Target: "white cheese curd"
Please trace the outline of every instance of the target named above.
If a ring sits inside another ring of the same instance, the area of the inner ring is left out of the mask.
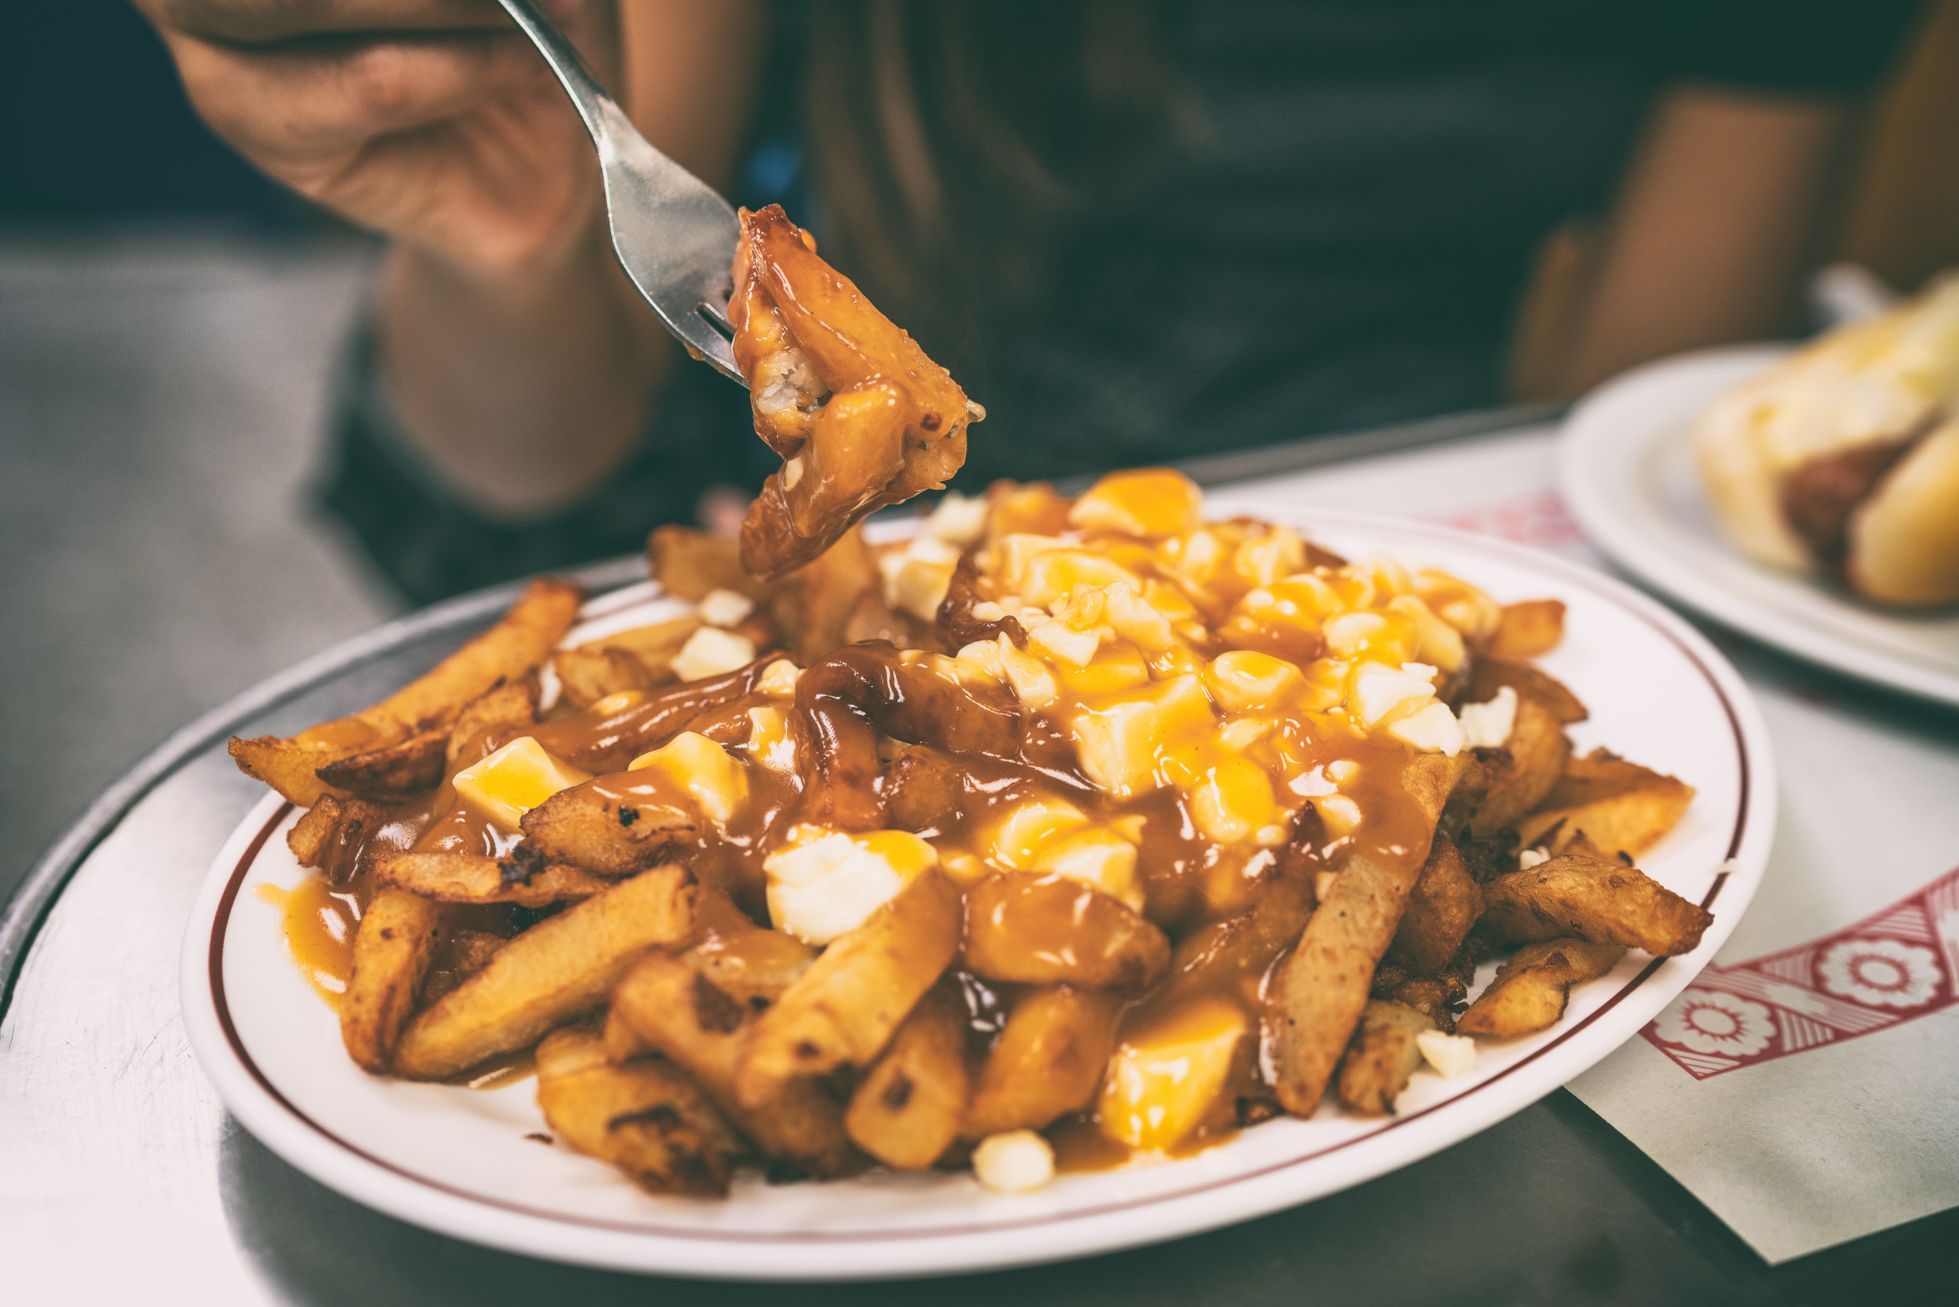
[[[697,604],[697,611],[704,622],[711,626],[724,628],[733,627],[747,618],[754,610],[754,602],[748,597],[738,592],[718,588],[709,591]]]
[[[1476,1062],[1477,1052],[1474,1040],[1469,1037],[1449,1034],[1436,1030],[1420,1031],[1416,1036],[1417,1049],[1432,1068],[1445,1077],[1461,1076],[1471,1070]]]
[[[985,499],[950,493],[942,498],[927,518],[926,531],[938,540],[963,548],[977,543],[984,534],[988,512]]]
[[[1053,1180],[1055,1169],[1053,1149],[1047,1140],[1032,1130],[1020,1129],[987,1136],[975,1149],[972,1156],[972,1169],[980,1186],[997,1193],[1006,1194],[1028,1193],[1043,1188]]]
[[[1542,848],[1527,848],[1520,851],[1518,855],[1519,869],[1529,869],[1539,865],[1549,860],[1550,854]]]
[[[692,681],[737,670],[756,658],[754,643],[746,637],[710,626],[702,626],[691,635],[674,658],[672,666],[676,676],[683,681]]]
[[[857,927],[923,873],[937,865],[937,853],[927,841],[907,831],[886,831],[852,834],[814,830],[792,831],[790,842],[765,859],[766,897],[772,925],[812,945],[823,946]]]
[[[1465,746],[1472,748],[1499,748],[1506,743],[1513,731],[1518,700],[1514,688],[1504,685],[1491,700],[1465,705],[1457,713],[1462,728]]]

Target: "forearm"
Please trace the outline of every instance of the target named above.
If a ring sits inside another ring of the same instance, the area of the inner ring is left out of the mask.
[[[607,478],[642,436],[657,379],[672,349],[624,278],[595,228],[549,265],[495,273],[467,270],[406,245],[392,249],[383,268],[378,303],[380,362],[404,435],[414,451],[459,497],[492,516],[528,517],[566,506]]]

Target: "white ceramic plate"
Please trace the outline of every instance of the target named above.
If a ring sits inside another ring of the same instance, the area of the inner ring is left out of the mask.
[[[1917,615],[1870,606],[1823,580],[1763,566],[1738,553],[1722,536],[1700,486],[1689,439],[1691,423],[1713,400],[1786,355],[1784,346],[1748,346],[1691,354],[1647,365],[1601,387],[1575,408],[1561,431],[1558,472],[1561,493],[1588,536],[1607,555],[1651,586],[1738,631],[1851,677],[1959,705],[1959,611]]]
[[[527,1081],[489,1092],[368,1077],[344,1056],[334,1015],[301,977],[285,951],[279,911],[258,887],[291,887],[304,877],[282,838],[296,814],[275,795],[252,810],[217,858],[190,920],[181,970],[182,1002],[193,1048],[231,1111],[264,1144],[322,1183],[388,1214],[471,1241],[570,1262],[647,1272],[740,1279],[866,1278],[946,1273],[1075,1257],[1197,1232],[1289,1207],[1406,1165],[1494,1124],[1560,1086],[1630,1038],[1698,973],[1732,930],[1762,878],[1774,822],[1775,779],[1759,712],[1735,671],[1700,635],[1651,600],[1595,572],[1504,543],[1419,524],[1321,514],[1313,537],[1350,554],[1384,553],[1446,567],[1504,600],[1554,595],[1568,603],[1568,638],[1545,662],[1589,703],[1593,718],[1572,731],[1581,748],[1600,743],[1692,782],[1699,794],[1687,817],[1645,864],[1653,876],[1715,912],[1715,923],[1694,953],[1662,962],[1631,956],[1610,975],[1575,989],[1566,1018],[1541,1036],[1484,1046],[1474,1072],[1453,1080],[1418,1072],[1392,1120],[1362,1119],[1325,1106],[1313,1119],[1269,1121],[1193,1158],[1062,1177],[1044,1192],[1012,1198],[985,1193],[966,1175],[870,1176],[834,1183],[772,1186],[746,1178],[725,1202],[650,1197],[601,1164],[525,1137],[544,1128]],[[611,596],[607,622],[632,620]],[[1285,505],[1265,504],[1264,516],[1284,518]]]

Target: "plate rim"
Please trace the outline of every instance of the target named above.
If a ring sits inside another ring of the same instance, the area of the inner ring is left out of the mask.
[[[1624,468],[1650,454],[1676,433],[1659,422],[1640,424],[1636,436],[1619,432],[1599,419],[1646,391],[1671,381],[1675,374],[1699,366],[1758,362],[1765,368],[1797,351],[1799,345],[1759,342],[1684,352],[1641,365],[1600,384],[1573,407],[1556,433],[1556,483],[1559,492],[1589,540],[1616,565],[1654,589],[1726,629],[1775,648],[1834,674],[1948,705],[1959,706],[1959,667],[1948,674],[1788,615],[1686,567],[1669,567],[1642,545],[1638,525],[1615,507],[1615,477],[1598,474],[1601,467]],[[1803,587],[1824,604],[1860,611],[1842,597],[1812,582]]]
[[[1507,559],[1626,608],[1669,640],[1706,680],[1729,717],[1741,780],[1726,870],[1717,871],[1705,901],[1725,894],[1735,907],[1718,917],[1691,972],[1681,965],[1660,981],[1659,999],[1617,1038],[1572,1047],[1570,1041],[1654,978],[1668,959],[1651,959],[1600,1007],[1486,1081],[1353,1139],[1145,1199],[1098,1204],[1070,1212],[1023,1215],[972,1226],[916,1230],[769,1232],[731,1238],[729,1232],[649,1227],[530,1208],[455,1188],[374,1157],[307,1116],[280,1094],[244,1050],[224,1008],[219,964],[230,907],[254,860],[292,806],[276,793],[262,796],[227,839],[207,874],[188,920],[179,970],[180,1004],[196,1059],[229,1110],[271,1151],[337,1193],[400,1219],[464,1240],[553,1260],[634,1272],[751,1281],[861,1280],[951,1274],[1068,1259],[1183,1237],[1304,1204],[1412,1163],[1480,1132],[1546,1096],[1622,1046],[1702,971],[1741,918],[1765,874],[1777,811],[1774,761],[1760,711],[1739,672],[1698,631],[1651,598],[1602,572],[1536,549],[1439,525],[1370,513],[1311,511],[1312,523],[1397,539],[1418,537]],[[1363,1142],[1374,1145],[1365,1164],[1322,1183],[1290,1184],[1286,1173]],[[1480,1092],[1548,1056],[1555,1065],[1542,1086],[1508,1094]],[[729,1265],[730,1248],[775,1252],[776,1257]],[[1448,1124],[1404,1130],[1446,1106]]]

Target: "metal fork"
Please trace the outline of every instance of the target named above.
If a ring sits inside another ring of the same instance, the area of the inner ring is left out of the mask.
[[[575,107],[597,148],[600,159],[609,228],[616,254],[625,272],[667,328],[693,353],[733,380],[745,384],[731,353],[731,331],[724,310],[731,289],[730,268],[740,229],[737,215],[724,198],[647,142],[561,30],[539,12],[529,0],[499,0],[505,10],[538,49]]]

